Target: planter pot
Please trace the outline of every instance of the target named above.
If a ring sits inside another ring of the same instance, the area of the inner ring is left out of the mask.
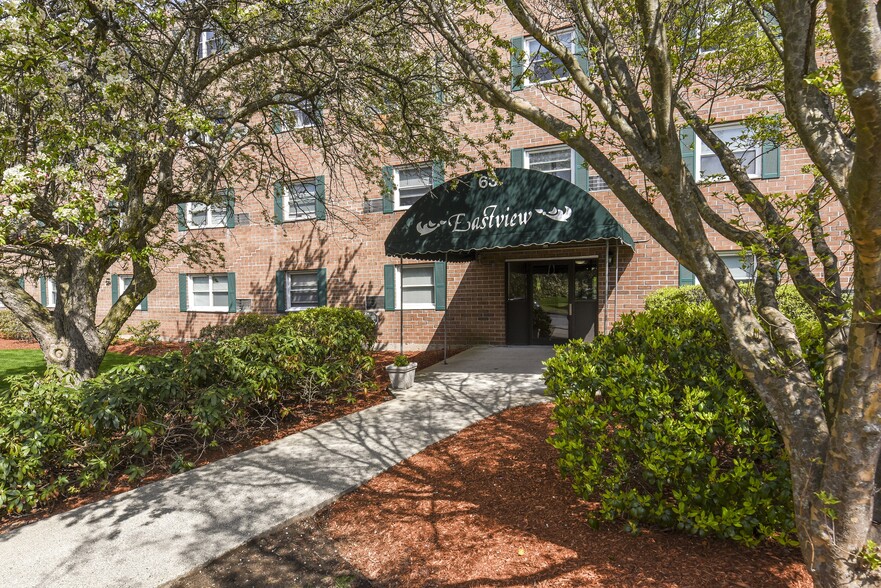
[[[394,390],[403,390],[413,386],[415,375],[418,363],[412,362],[406,366],[400,367],[392,364],[385,366],[391,382],[391,388]]]

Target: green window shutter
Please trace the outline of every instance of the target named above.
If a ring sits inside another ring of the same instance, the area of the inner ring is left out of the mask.
[[[383,214],[394,213],[394,193],[395,189],[394,178],[394,168],[391,166],[383,166],[382,171],[383,189],[382,193],[383,203]]]
[[[445,182],[445,162],[435,160],[432,164],[432,188],[437,187],[441,185]]]
[[[41,304],[46,307],[47,301],[47,293],[46,276],[40,276],[39,281]]]
[[[284,222],[284,210],[283,206],[284,192],[284,185],[280,182],[276,182],[274,185],[274,218],[275,224],[280,224]]]
[[[683,162],[693,176],[695,173],[695,134],[693,128],[687,127],[680,130],[680,145]]]
[[[116,274],[111,274],[111,294],[112,304],[116,303],[118,299],[120,294],[119,289],[119,276]]]
[[[523,89],[524,60],[523,62],[525,42],[523,37],[515,37],[510,40],[512,46],[511,61],[511,91],[518,91]]]
[[[575,48],[577,62],[581,70],[587,75],[589,75],[591,66],[590,61],[589,49],[585,40],[580,33],[576,33]]]
[[[435,309],[439,311],[446,310],[446,300],[447,296],[446,279],[446,262],[434,262],[434,277]]]
[[[576,151],[574,154],[574,181],[575,185],[585,191],[589,191],[589,172],[585,164],[583,157]]]
[[[188,230],[186,219],[186,209],[184,204],[177,204],[178,227],[178,231],[184,231]]]
[[[511,158],[511,168],[523,168],[525,164],[525,150],[522,148],[515,148],[517,149],[512,149],[510,154]]]
[[[385,310],[390,311],[395,310],[395,266],[392,264],[386,264],[384,267],[384,284],[385,306]]]
[[[679,266],[679,287],[684,286],[695,285],[695,277],[693,273],[680,263]]]
[[[228,284],[228,312],[235,313],[237,309],[236,300],[236,275],[233,271],[227,274]]]
[[[327,275],[326,268],[321,268],[317,270],[318,307],[327,306]]]
[[[286,272],[282,270],[276,271],[277,308],[277,312],[282,313],[286,312],[287,304],[286,279]]]
[[[762,179],[775,179],[780,177],[780,148],[771,142],[767,142],[763,145],[762,162]]]
[[[231,229],[235,227],[235,197],[233,189],[227,189],[225,192],[226,212],[226,227]]]
[[[20,287],[23,289],[25,288],[25,280],[24,276],[23,276],[19,278],[18,282]]]
[[[187,274],[179,274],[179,295],[180,311],[185,313],[188,309],[188,295],[187,288],[188,290]]]
[[[325,183],[325,176],[317,176],[315,180],[316,190],[316,203],[315,207],[316,213],[316,219],[321,220],[326,220],[326,200],[325,196],[326,192]]]

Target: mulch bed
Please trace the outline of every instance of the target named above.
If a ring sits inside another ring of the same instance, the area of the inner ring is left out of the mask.
[[[576,498],[556,469],[557,452],[544,441],[551,432],[549,404],[513,409],[482,421],[389,470],[311,518],[298,521],[235,550],[173,584],[177,588],[252,586],[497,587],[529,586],[556,587],[662,586],[667,587],[811,587],[811,582],[797,551],[770,545],[751,550],[726,541],[699,538],[645,529],[634,535],[621,530],[621,525],[590,526],[584,514],[594,506]]]
[[[184,456],[198,467],[254,447],[260,446],[329,421],[381,403],[394,398],[389,391],[389,381],[384,366],[391,362],[396,353],[378,350],[373,355],[377,365],[373,375],[377,389],[358,395],[354,403],[340,402],[333,404],[318,402],[298,407],[275,428],[254,431],[247,437],[233,443],[223,443],[202,453]],[[0,513],[0,535],[11,530],[41,519],[91,503],[167,477],[171,474],[166,471],[159,471],[132,484],[126,475],[120,474],[112,478],[104,488],[69,497],[22,515]],[[111,351],[133,355],[159,355],[175,350],[188,351],[188,343],[161,343],[147,346],[117,345],[110,347]],[[430,366],[443,360],[443,351],[432,350],[421,352],[407,352],[408,357],[422,368]],[[3,346],[14,342],[0,338],[0,349],[17,348]],[[33,343],[31,348],[39,348],[37,344]]]

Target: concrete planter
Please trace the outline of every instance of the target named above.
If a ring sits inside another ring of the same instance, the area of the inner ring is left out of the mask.
[[[406,366],[400,367],[393,364],[387,365],[386,369],[391,382],[391,388],[394,390],[403,390],[413,386],[415,375],[418,363],[412,362]]]

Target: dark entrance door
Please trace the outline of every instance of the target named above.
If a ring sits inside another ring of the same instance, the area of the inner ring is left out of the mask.
[[[592,340],[596,333],[597,313],[597,261],[590,259],[577,260],[556,260],[525,262],[511,262],[507,264],[506,307],[506,337],[508,345],[545,344],[559,344],[571,339]]]

